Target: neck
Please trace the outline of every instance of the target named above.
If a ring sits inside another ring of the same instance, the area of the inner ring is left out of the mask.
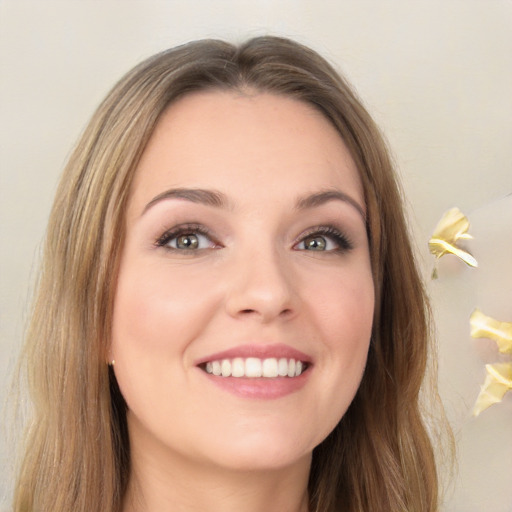
[[[222,468],[182,460],[177,453],[163,464],[161,457],[157,460],[149,456],[132,452],[132,463],[131,474],[124,502],[123,512],[203,512],[221,510],[228,512],[304,512],[308,512],[308,497],[307,488],[310,464],[310,455],[290,466],[285,468],[246,471]]]

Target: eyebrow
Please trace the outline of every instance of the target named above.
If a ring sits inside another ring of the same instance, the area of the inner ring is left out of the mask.
[[[230,207],[230,202],[226,195],[221,192],[214,190],[195,188],[174,188],[163,192],[154,197],[144,208],[142,215],[156,204],[164,200],[171,199],[183,199],[195,203],[222,209],[226,209]],[[303,210],[320,206],[330,201],[336,200],[345,202],[355,208],[366,223],[366,214],[363,208],[355,199],[341,191],[337,190],[326,190],[300,197],[296,202],[295,209],[299,210]]]
[[[343,201],[355,208],[365,222],[366,222],[366,214],[364,209],[355,199],[341,191],[337,190],[325,190],[302,197],[297,201],[296,208],[300,210],[317,207],[333,200]]]
[[[183,199],[191,202],[219,208],[228,208],[229,202],[226,195],[220,192],[213,190],[191,188],[175,188],[163,192],[154,197],[145,207],[142,213],[143,214],[153,206],[162,201],[168,199]]]

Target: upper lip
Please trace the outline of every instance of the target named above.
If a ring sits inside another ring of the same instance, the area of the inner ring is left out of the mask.
[[[217,352],[201,358],[196,361],[194,365],[198,366],[208,362],[226,359],[233,359],[238,357],[243,358],[253,357],[262,359],[271,358],[283,358],[299,360],[306,363],[311,364],[312,360],[310,356],[300,351],[285,344],[247,344],[237,346],[223,351]]]

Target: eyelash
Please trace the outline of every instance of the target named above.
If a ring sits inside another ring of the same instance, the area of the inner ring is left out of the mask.
[[[204,236],[210,240],[214,246],[220,245],[215,242],[215,241],[210,230],[204,226],[199,224],[182,224],[165,231],[155,242],[155,246],[165,248],[171,251],[178,251],[182,253],[197,252],[199,249],[177,249],[172,247],[168,247],[167,244],[172,240],[181,236],[195,234]]]
[[[184,235],[188,235],[195,234],[204,236],[210,240],[214,246],[221,247],[215,240],[210,230],[201,224],[183,224],[165,231],[155,242],[155,246],[164,248],[171,251],[178,251],[181,253],[188,253],[197,252],[201,249],[179,249],[167,246],[170,241]],[[293,245],[294,248],[301,243],[308,239],[317,236],[324,236],[330,238],[338,246],[334,249],[320,252],[335,253],[340,253],[347,252],[353,249],[353,245],[349,238],[339,230],[332,226],[317,226],[307,230],[301,234]]]
[[[333,240],[338,247],[332,250],[322,252],[339,253],[347,252],[353,249],[353,244],[347,236],[335,227],[327,225],[328,226],[318,226],[311,228],[304,233],[301,234],[298,240],[294,245],[294,247],[308,239],[317,236],[324,236]]]

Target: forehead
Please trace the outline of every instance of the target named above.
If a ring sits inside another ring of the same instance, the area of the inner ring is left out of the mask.
[[[363,205],[363,191],[357,169],[341,137],[329,120],[312,106],[292,98],[264,93],[242,93],[234,91],[210,91],[190,94],[170,105],[160,119],[138,165],[132,191],[133,202],[145,201],[171,187],[190,187],[213,188],[235,196],[251,194],[261,191],[269,198],[278,191],[281,196],[288,194],[294,196],[323,189],[340,188]]]

